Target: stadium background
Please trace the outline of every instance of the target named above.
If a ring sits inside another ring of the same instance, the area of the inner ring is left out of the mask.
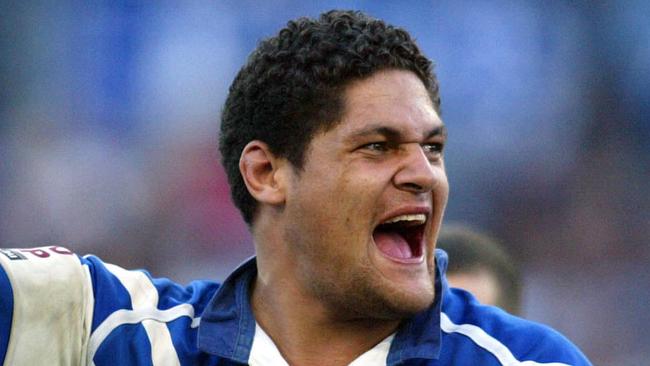
[[[446,157],[451,190],[446,222],[462,221],[495,234],[513,251],[525,274],[524,316],[556,327],[578,344],[597,365],[636,366],[650,363],[650,245],[650,21],[650,1],[385,1],[237,1],[203,2],[130,2],[0,3],[0,247],[19,247],[61,244],[79,253],[98,253],[104,260],[184,282],[194,278],[221,278],[253,251],[247,230],[230,202],[227,184],[216,151],[219,112],[232,78],[260,39],[276,32],[291,17],[316,14],[333,7],[360,9],[408,29],[437,65],[443,103],[443,117],[451,135]]]

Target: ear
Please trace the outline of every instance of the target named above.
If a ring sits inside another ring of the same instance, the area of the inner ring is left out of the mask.
[[[275,205],[283,204],[285,201],[285,177],[284,173],[287,163],[285,159],[276,157],[270,150],[267,144],[258,140],[253,140],[245,146],[240,157],[239,164],[240,172],[250,194],[259,202]]]

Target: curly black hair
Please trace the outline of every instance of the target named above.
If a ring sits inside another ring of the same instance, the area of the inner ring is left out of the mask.
[[[253,52],[232,83],[222,114],[219,148],[231,188],[232,198],[248,224],[252,223],[257,203],[247,190],[239,170],[239,159],[245,145],[254,139],[265,142],[274,155],[285,158],[300,170],[303,166],[305,151],[314,134],[334,128],[344,112],[343,90],[350,82],[368,77],[379,70],[392,68],[412,71],[420,78],[430,95],[435,110],[440,112],[440,101],[437,82],[431,61],[423,55],[409,34],[404,30],[368,16],[358,11],[345,11],[334,10],[321,14],[318,19],[302,18],[290,21],[276,36],[263,40]]]

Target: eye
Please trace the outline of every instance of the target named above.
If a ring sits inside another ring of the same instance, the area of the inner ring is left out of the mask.
[[[440,143],[426,143],[421,145],[424,151],[428,156],[432,156],[436,157],[442,154],[444,149],[444,144]]]
[[[364,145],[360,148],[368,150],[381,152],[389,150],[386,142],[373,142]]]

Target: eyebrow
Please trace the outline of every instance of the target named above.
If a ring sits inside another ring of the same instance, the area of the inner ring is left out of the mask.
[[[402,133],[397,129],[390,127],[388,127],[382,124],[383,125],[371,125],[356,132],[351,136],[354,139],[361,138],[372,135],[380,135],[384,136],[389,139],[398,139],[398,140],[402,137]],[[424,137],[425,140],[437,136],[447,137],[447,131],[446,126],[441,124],[435,127],[428,132]]]

